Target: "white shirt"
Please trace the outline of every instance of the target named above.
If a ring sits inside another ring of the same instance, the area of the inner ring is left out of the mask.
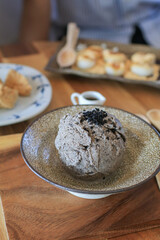
[[[147,42],[156,47],[160,47],[160,0],[51,0],[51,21],[50,40],[56,40],[64,35],[67,23],[72,21],[77,23],[80,28],[80,37],[84,38],[99,39],[126,43],[130,42],[131,37],[134,31],[134,25],[138,24],[142,31]],[[0,45],[5,44],[14,43],[18,37],[21,17],[23,2],[23,0],[0,0]]]
[[[145,39],[152,45],[156,47],[160,47],[160,0],[94,0],[51,0],[52,8],[52,17],[51,15],[52,25],[50,37],[52,39],[56,39],[60,37],[64,34],[65,28],[67,23],[72,21],[77,23],[80,28],[80,37],[85,38],[98,39],[121,42],[126,43],[130,42],[131,37],[134,31],[134,25],[138,24],[141,29]]]

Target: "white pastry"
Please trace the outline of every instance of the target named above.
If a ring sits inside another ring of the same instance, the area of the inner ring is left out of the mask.
[[[99,46],[91,45],[80,52],[77,57],[77,67],[81,69],[86,69],[90,68],[94,66],[97,60],[97,59],[102,58],[102,48]]]
[[[95,64],[95,60],[92,59],[87,57],[88,56],[83,55],[79,55],[77,58],[77,67],[81,69],[87,69],[93,67]]]
[[[125,70],[125,65],[122,61],[121,63],[107,63],[105,66],[106,73],[110,75],[117,76],[122,76],[124,74]]]
[[[103,51],[103,57],[106,62],[111,63],[116,63],[125,62],[127,59],[126,55],[120,52],[114,51],[112,51],[108,49],[104,50]]]
[[[133,54],[131,58],[132,62],[136,63],[145,64],[155,64],[156,60],[156,58],[155,54],[151,53],[148,53],[138,52],[134,54]]]
[[[89,48],[84,49],[82,53],[81,54],[86,56],[92,59],[94,59],[94,60],[99,58],[102,57],[102,48],[100,46],[92,45],[88,47]]]
[[[132,63],[131,66],[130,70],[135,74],[140,75],[138,76],[143,76],[145,77],[153,75],[154,71],[154,69],[152,65],[144,64]]]

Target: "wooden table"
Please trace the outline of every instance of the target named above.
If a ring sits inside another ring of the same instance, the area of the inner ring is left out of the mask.
[[[100,91],[107,99],[105,105],[123,109],[134,113],[145,114],[148,109],[155,108],[160,108],[160,89],[134,84],[133,85],[97,79],[98,80],[85,79],[74,76],[62,76],[45,72],[44,67],[47,63],[50,56],[54,54],[58,43],[50,42],[35,42],[25,45],[13,45],[0,47],[0,62],[6,62],[17,63],[31,66],[43,72],[49,79],[53,89],[53,95],[52,100],[49,106],[45,111],[46,112],[53,109],[64,106],[71,105],[70,95],[74,92],[81,92],[91,90]],[[19,145],[21,134],[16,133],[22,133],[26,127],[33,119],[20,123],[8,126],[0,127],[0,161],[3,157],[2,163],[10,157],[9,152],[18,154]],[[139,240],[160,240],[160,229],[158,224],[155,224],[153,228],[146,227],[146,229],[139,228],[139,230],[131,231],[127,233],[119,231],[119,234],[115,235],[106,234],[107,239],[121,240],[130,240],[134,239]],[[12,239],[22,239],[18,233],[18,230],[13,233],[11,227],[11,222],[7,221],[5,226],[5,214],[7,219],[10,219],[6,209],[5,211],[7,201],[5,196],[14,190],[10,188],[10,183],[3,183],[0,187],[2,198],[2,204],[0,204],[0,225],[4,227],[2,232],[0,234],[0,240],[2,235],[7,240],[7,229],[11,240]],[[66,236],[51,238],[54,239],[106,239],[104,235],[87,235],[82,238],[78,237],[71,238]],[[150,187],[157,195],[159,194],[155,179],[151,179],[153,180],[146,185],[140,190],[142,191]],[[57,196],[66,196],[63,191],[55,189]],[[48,184],[41,181],[40,182],[44,188],[49,189]],[[68,199],[74,198],[77,202],[78,201],[76,197],[69,196]],[[30,239],[26,237],[24,233],[22,233],[23,239]],[[44,235],[42,239],[52,239]],[[156,212],[160,214],[160,205]],[[38,239],[31,234],[31,239]],[[42,194],[48,194],[46,189]],[[32,179],[39,181],[36,176]],[[125,201],[120,203],[125,206]],[[27,170],[31,176],[34,175]],[[113,210],[114,217],[116,218],[116,215]],[[104,199],[101,204],[105,204]],[[13,157],[16,162],[15,154]],[[4,179],[1,179],[2,174],[0,176],[0,181]],[[144,208],[143,203],[140,207]],[[20,183],[16,188],[20,187]],[[132,193],[128,196],[132,197]],[[81,200],[79,204],[83,204]],[[12,134],[11,137],[7,135]],[[13,177],[10,174],[9,177]],[[22,179],[18,180],[22,182]],[[58,212],[61,212],[60,208]],[[112,221],[112,217],[109,215]],[[95,229],[96,227],[96,221],[95,223]],[[13,199],[15,200],[13,195]]]

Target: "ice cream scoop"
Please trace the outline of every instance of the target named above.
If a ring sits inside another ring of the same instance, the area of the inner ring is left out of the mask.
[[[69,114],[65,115],[60,121],[58,134],[55,140],[55,145],[59,153],[61,159],[65,166],[73,172],[80,176],[93,176],[97,174],[108,174],[114,171],[118,166],[123,158],[123,154],[125,150],[125,142],[126,140],[123,127],[119,121],[116,117],[102,110],[96,108],[89,111],[83,111],[73,116]]]

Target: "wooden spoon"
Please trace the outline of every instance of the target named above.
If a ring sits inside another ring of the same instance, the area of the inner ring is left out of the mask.
[[[152,123],[154,117],[150,115],[153,115],[153,111],[156,116],[157,112],[158,112],[159,116],[158,114],[159,118],[159,125],[160,123],[160,110],[156,109],[152,109],[150,110],[146,113],[147,117],[142,114],[135,114],[140,117],[144,120],[149,123],[151,123],[156,126],[153,122]],[[159,190],[160,190],[160,171],[155,177],[156,179]],[[152,121],[151,120],[152,117]],[[155,113],[156,111],[156,114]],[[158,127],[157,128],[158,130]]]
[[[150,124],[150,122],[146,116],[142,114],[135,114],[138,116]]]
[[[148,111],[147,111],[146,115],[147,117],[154,126],[160,131],[160,109],[152,109]]]
[[[78,38],[79,34],[79,30],[75,23],[69,23],[67,27],[67,30],[66,43],[62,49],[59,52],[57,56],[57,62],[60,67],[67,67],[72,66],[76,59],[76,53],[75,48]]]

